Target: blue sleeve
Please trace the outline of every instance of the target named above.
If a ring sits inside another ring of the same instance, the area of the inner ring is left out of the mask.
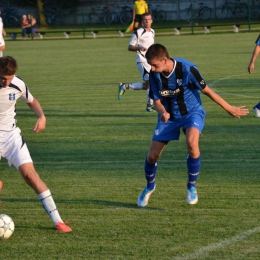
[[[160,85],[159,87],[160,83],[157,81],[160,81],[156,78],[156,74],[152,72],[150,72],[149,77],[150,91],[149,96],[154,100],[159,100],[160,98],[159,93]]]
[[[197,68],[198,67],[192,66],[190,67],[189,80],[189,84],[196,88],[200,90],[204,89],[206,87],[206,83],[204,79]]]

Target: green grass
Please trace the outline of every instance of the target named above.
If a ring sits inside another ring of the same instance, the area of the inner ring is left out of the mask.
[[[233,118],[206,97],[202,96],[204,107],[207,111],[206,125],[200,142],[202,167],[198,182],[199,203],[195,206],[186,206],[186,152],[184,135],[179,142],[170,142],[160,160],[157,175],[157,188],[146,208],[141,209],[136,206],[137,197],[145,185],[143,169],[145,158],[156,122],[156,115],[145,112],[145,91],[128,91],[121,101],[117,101],[117,86],[120,81],[141,81],[135,65],[135,54],[127,51],[129,37],[124,38],[33,41],[7,41],[5,55],[13,55],[19,62],[18,75],[26,82],[34,96],[41,102],[47,117],[47,129],[36,136],[32,131],[36,118],[24,103],[19,101],[17,105],[18,124],[29,148],[37,170],[51,190],[61,215],[73,229],[73,233],[61,234],[56,231],[33,191],[25,184],[15,169],[9,168],[4,158],[0,165],[0,178],[4,183],[0,213],[11,215],[17,228],[10,239],[0,241],[1,259],[178,259],[225,259],[230,260],[259,259],[260,226],[259,173],[260,160],[259,119],[254,117],[253,112],[241,119]],[[232,105],[246,105],[250,110],[259,101],[260,61],[256,63],[255,73],[248,75],[247,68],[258,33],[163,36],[156,36],[156,42],[166,45],[172,57],[183,57],[195,62],[209,85]]]

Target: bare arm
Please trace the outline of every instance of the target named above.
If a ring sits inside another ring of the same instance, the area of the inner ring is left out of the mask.
[[[28,103],[27,103],[31,110],[37,115],[38,119],[34,127],[33,131],[36,133],[38,133],[45,129],[46,123],[46,118],[43,111],[41,106],[38,100],[34,98],[32,102]]]
[[[249,112],[249,110],[243,106],[235,107],[237,106],[232,106],[228,103],[221,97],[208,86],[207,86],[202,90],[202,94],[203,93],[213,100],[213,101],[219,105],[232,116],[237,117],[235,118],[240,118],[240,116],[244,116],[248,114]]]
[[[128,48],[129,51],[134,51],[132,52],[141,51],[145,51],[148,49],[142,46],[137,46],[129,45]]]
[[[166,111],[164,106],[162,104],[160,100],[156,100],[155,102],[154,100],[154,108],[158,113],[158,115],[159,113],[161,117],[161,121],[163,122],[167,122],[169,120],[170,116],[170,114]]]
[[[251,73],[252,73],[254,69],[254,65],[255,61],[257,58],[260,52],[260,46],[258,45],[256,45],[251,58],[250,62],[248,66],[248,72]]]
[[[6,36],[6,30],[5,32],[4,28],[2,28],[2,35],[5,36]]]

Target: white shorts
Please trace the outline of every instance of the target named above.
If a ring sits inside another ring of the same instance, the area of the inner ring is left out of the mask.
[[[3,157],[7,159],[10,167],[14,166],[14,167],[18,169],[20,165],[27,163],[32,162],[32,160],[28,149],[26,144],[23,140],[22,136],[20,135],[21,131],[20,128],[16,127],[15,129],[9,132],[1,132],[0,130],[0,158]]]
[[[149,79],[149,74],[151,67],[148,63],[140,62],[138,62],[137,65],[137,67],[141,75],[141,79],[145,81],[148,81]]]

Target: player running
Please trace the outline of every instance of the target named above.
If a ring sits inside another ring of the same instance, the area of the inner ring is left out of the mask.
[[[199,91],[206,95],[219,105],[231,115],[238,118],[246,115],[250,112],[243,106],[236,107],[229,104],[209,87],[201,75],[196,65],[184,59],[171,59],[166,48],[159,44],[154,44],[147,50],[146,57],[148,62],[151,66],[150,79],[150,89],[154,102],[154,107],[158,114],[158,122],[154,132],[151,145],[145,163],[145,176],[147,181],[147,185],[139,196],[137,203],[141,208],[146,206],[151,195],[154,191],[156,186],[155,180],[158,160],[168,142],[172,140],[179,140],[180,132],[181,127],[186,136],[187,152],[188,183],[187,184],[187,204],[196,204],[198,200],[196,184],[200,169],[200,161],[199,138],[204,126],[205,112],[202,106]]]
[[[248,72],[251,74],[254,70],[254,64],[260,52],[260,35],[259,35],[255,43],[256,44],[251,58],[250,62],[248,66]],[[260,102],[256,105],[255,105],[253,109],[255,113],[256,117],[260,117]]]
[[[145,82],[125,83],[120,83],[118,91],[118,99],[121,100],[123,95],[126,90],[146,90],[147,96],[147,100],[146,111],[153,112],[153,100],[149,96],[149,79],[150,65],[146,62],[145,54],[150,45],[154,44],[154,39],[155,33],[151,26],[153,21],[150,13],[145,13],[142,17],[142,28],[135,31],[131,37],[128,49],[130,51],[136,52],[136,61],[137,67],[141,75],[141,79]]]
[[[36,134],[45,129],[46,123],[46,119],[40,103],[33,97],[25,83],[18,77],[15,74],[18,68],[18,65],[15,59],[9,56],[0,57],[0,158],[3,157],[7,159],[10,167],[13,166],[18,170],[28,185],[33,188],[47,213],[48,213],[54,224],[56,229],[61,232],[70,232],[73,230],[63,222],[56,207],[50,191],[36,171],[27,146],[21,135],[21,130],[16,126],[15,111],[15,106],[18,99],[20,99],[25,102],[38,118],[33,130]],[[0,180],[0,191],[3,185]]]

